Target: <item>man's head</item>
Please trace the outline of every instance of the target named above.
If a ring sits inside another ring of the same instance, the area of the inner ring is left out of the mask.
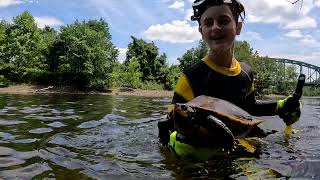
[[[215,52],[232,51],[236,35],[239,35],[242,27],[242,22],[238,22],[240,16],[243,21],[243,16],[240,15],[244,12],[244,7],[236,0],[196,0],[193,5],[194,13],[191,20],[197,20],[199,23],[199,31],[202,35],[202,39],[208,44],[209,48]]]

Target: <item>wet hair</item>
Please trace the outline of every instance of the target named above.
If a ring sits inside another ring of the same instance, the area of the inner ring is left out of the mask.
[[[192,6],[193,6],[194,14],[191,18],[192,21],[198,21],[198,22],[200,26],[200,20],[203,13],[209,8],[213,6],[219,6],[224,4],[228,5],[231,10],[232,13],[235,20],[235,22],[239,22],[239,16],[243,22],[244,21],[245,15],[245,10],[243,5],[237,0],[195,0],[195,1]]]

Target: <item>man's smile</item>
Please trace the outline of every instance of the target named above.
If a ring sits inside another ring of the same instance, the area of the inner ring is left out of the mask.
[[[226,37],[223,35],[218,35],[216,36],[212,36],[210,39],[215,41],[224,39]]]

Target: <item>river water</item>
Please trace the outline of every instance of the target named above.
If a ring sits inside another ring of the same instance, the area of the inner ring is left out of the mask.
[[[245,179],[289,178],[320,179],[320,141],[319,136],[320,98],[303,98],[304,105],[301,120],[294,125],[299,132],[289,137],[284,135],[283,131],[284,127],[282,120],[277,117],[259,117],[266,120],[260,127],[266,131],[278,131],[264,138],[250,140],[259,144],[259,155],[254,157],[220,158],[207,162],[199,163],[179,160],[166,148],[159,143],[158,137],[157,122],[165,117],[167,106],[170,102],[170,98],[123,97],[117,96],[82,95],[14,95],[0,94],[0,179],[153,179],[218,178]]]

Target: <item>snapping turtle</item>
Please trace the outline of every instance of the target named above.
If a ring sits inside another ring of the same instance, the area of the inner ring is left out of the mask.
[[[239,107],[225,100],[207,96],[199,96],[185,104],[175,104],[171,115],[174,122],[174,128],[178,133],[181,136],[180,139],[187,139],[189,144],[197,147],[208,147],[212,148],[219,147],[228,150],[232,150],[236,144],[243,144],[238,140],[247,136],[251,130],[257,127],[263,120],[259,120],[254,118],[248,113]]]

